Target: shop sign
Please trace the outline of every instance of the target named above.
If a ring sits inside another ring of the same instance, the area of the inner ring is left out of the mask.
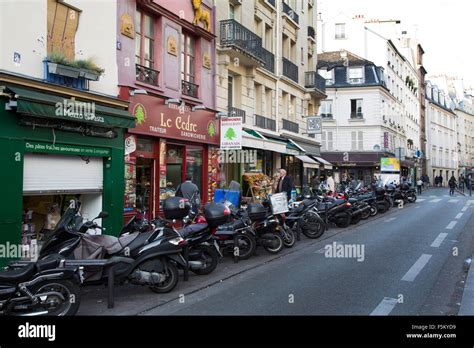
[[[286,192],[282,192],[282,193],[273,194],[270,198],[272,207],[272,213],[275,214],[281,214],[285,213],[289,211],[287,194]]]
[[[215,117],[215,113],[207,110],[198,110],[194,111],[188,107],[184,108],[173,105],[165,105],[165,99],[152,96],[142,95],[135,95],[129,109],[136,119],[136,127],[128,131],[135,134],[140,134],[209,144],[219,144],[219,132],[218,123]]]
[[[400,170],[400,162],[397,158],[391,157],[380,158],[381,163],[380,168],[381,172],[399,172]]]
[[[133,135],[129,135],[125,140],[125,154],[127,155],[136,151],[136,137]]]
[[[319,116],[313,116],[305,118],[307,119],[307,133],[310,134],[321,134],[322,132],[322,118]]]
[[[36,142],[26,141],[25,144],[25,152],[32,152],[49,153],[69,155],[94,156],[105,157],[110,156],[110,149],[104,148],[100,148],[84,146],[76,145],[60,144],[56,144],[40,142]]]
[[[240,150],[242,147],[242,117],[226,117],[221,119],[221,133],[220,150]]]

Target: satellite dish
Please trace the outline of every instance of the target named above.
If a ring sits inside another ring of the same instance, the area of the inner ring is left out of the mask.
[[[380,151],[381,149],[380,145],[377,144],[373,146],[373,150],[376,151]]]

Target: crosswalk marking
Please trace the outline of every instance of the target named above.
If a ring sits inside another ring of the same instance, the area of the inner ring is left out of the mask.
[[[441,199],[433,199],[428,202],[432,203],[436,203],[441,201]]]
[[[392,221],[396,219],[395,217],[391,217],[393,218],[389,218],[384,221],[384,222],[388,222]]]
[[[459,199],[452,199],[447,202],[451,203],[455,203],[459,201]]]
[[[423,198],[419,198],[418,197],[417,202],[421,202],[427,200]]]

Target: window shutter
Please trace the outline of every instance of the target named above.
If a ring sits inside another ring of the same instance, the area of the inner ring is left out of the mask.
[[[363,133],[362,131],[358,131],[358,148],[359,150],[363,150]]]
[[[333,132],[331,131],[329,132],[327,132],[327,149],[329,150],[333,150]]]
[[[321,135],[321,141],[323,150],[326,150],[326,133],[328,132],[322,132]]]
[[[356,145],[357,147],[357,141],[356,139],[357,133],[356,131],[352,131],[351,134],[351,148],[352,150],[356,150],[357,149]]]

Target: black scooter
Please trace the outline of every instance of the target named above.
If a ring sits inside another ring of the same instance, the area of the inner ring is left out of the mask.
[[[135,284],[148,286],[151,290],[157,293],[171,292],[177,284],[179,275],[177,265],[186,266],[186,262],[180,253],[185,242],[173,229],[165,228],[143,233],[137,232],[123,236],[119,238],[106,235],[90,235],[85,232],[91,229],[104,229],[93,222],[98,218],[105,218],[109,215],[105,212],[101,212],[98,217],[91,221],[84,222],[79,214],[81,202],[73,200],[52,234],[40,251],[40,259],[57,252],[67,258],[66,265],[84,267],[84,285],[108,282],[111,276],[118,283],[130,282]]]
[[[49,257],[37,262],[11,262],[5,271],[0,273],[0,315],[30,316],[51,315],[59,316],[72,315],[76,313],[80,305],[80,298],[81,270],[77,267],[65,267],[64,258],[59,255],[50,255]]]
[[[302,232],[307,238],[314,239],[321,237],[326,229],[325,223],[314,208],[318,205],[318,200],[307,197],[298,202],[298,205],[290,210],[285,217],[285,224],[295,232],[297,240],[299,240]]]

